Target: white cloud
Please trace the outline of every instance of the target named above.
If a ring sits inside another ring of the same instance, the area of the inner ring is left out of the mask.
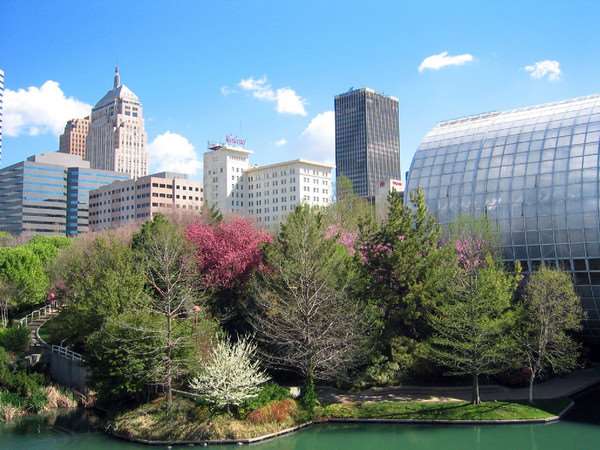
[[[237,86],[243,90],[251,92],[254,97],[260,100],[276,103],[276,111],[282,114],[286,114],[306,116],[305,103],[307,102],[292,89],[288,87],[273,89],[264,75],[263,77],[258,79],[251,77],[241,80]]]
[[[64,129],[65,124],[69,119],[87,116],[91,110],[91,106],[73,97],[67,97],[61,89],[59,83],[49,79],[39,87],[33,86],[15,91],[6,88],[4,95],[4,123],[3,130],[6,135],[15,137],[25,133],[32,136],[47,133],[51,133],[58,136]]]
[[[301,150],[301,154],[313,159],[331,163],[335,161],[335,118],[334,111],[326,111],[316,115],[310,122],[305,130],[302,132],[300,142],[302,146]]]
[[[285,138],[281,138],[275,142],[275,146],[279,147],[287,144],[287,140]]]
[[[168,131],[159,135],[150,143],[148,147],[151,164],[154,171],[169,171],[194,175],[201,169],[202,163],[197,154],[193,145],[183,136],[179,134]]]
[[[220,89],[221,94],[224,96],[227,96],[236,93],[237,91],[233,89],[228,86],[222,86]]]
[[[527,71],[533,79],[540,79],[546,77],[551,81],[559,81],[561,74],[560,63],[555,60],[544,60],[533,63],[533,65],[528,65],[523,68]]]
[[[465,63],[473,61],[474,57],[470,54],[464,54],[452,56],[448,55],[448,51],[444,51],[444,52],[426,57],[419,66],[418,71],[421,73],[427,70],[439,70],[445,67],[450,66],[457,66],[464,65]]]

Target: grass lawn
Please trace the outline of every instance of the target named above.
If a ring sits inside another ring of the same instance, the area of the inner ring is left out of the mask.
[[[484,402],[480,405],[475,405],[465,402],[425,402],[403,401],[388,401],[353,403],[338,403],[325,406],[318,410],[319,417],[328,418],[403,419],[436,420],[498,420],[521,419],[543,419],[558,415],[571,401],[567,398],[551,400],[540,400],[534,405],[530,405],[524,402],[512,402],[500,401]]]

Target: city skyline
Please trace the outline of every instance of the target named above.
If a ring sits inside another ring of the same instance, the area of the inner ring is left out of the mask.
[[[507,18],[510,5],[440,5],[432,15],[426,8],[388,3],[358,18],[351,5],[341,10],[334,4],[320,5],[317,14],[300,5],[285,5],[274,11],[267,3],[246,4],[235,2],[200,7],[183,1],[175,11],[159,5],[120,4],[121,15],[114,15],[115,3],[93,3],[87,8],[68,2],[61,4],[70,10],[68,28],[59,8],[41,4],[34,12],[23,2],[9,2],[0,5],[0,24],[10,38],[0,41],[1,66],[5,71],[7,93],[2,167],[17,162],[36,152],[58,150],[58,137],[68,119],[83,116],[104,90],[107,75],[117,62],[125,78],[144,103],[152,165],[148,171],[184,169],[201,179],[201,161],[206,142],[231,134],[245,137],[257,163],[300,158],[333,162],[333,97],[352,86],[369,87],[400,99],[402,166],[406,170],[421,139],[437,121],[494,109],[505,109],[596,93],[595,80],[599,64],[584,57],[594,51],[593,18],[598,5],[588,2],[568,5],[548,4],[543,10],[532,4],[519,3],[520,16]],[[125,32],[87,39],[72,39],[88,35],[87,30],[109,20]],[[367,52],[363,61],[350,57],[357,51]],[[30,24],[41,31],[31,36],[24,24]],[[358,21],[362,24],[359,34],[349,32]],[[225,22],[230,33],[214,32]],[[177,147],[175,161],[167,151]],[[54,109],[48,109],[48,99],[54,99]],[[164,25],[162,34],[150,32]],[[589,14],[576,14],[583,7]],[[538,18],[532,28],[531,17]],[[191,26],[200,20],[202,27]]]

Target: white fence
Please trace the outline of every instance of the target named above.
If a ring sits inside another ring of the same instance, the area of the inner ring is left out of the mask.
[[[79,353],[72,351],[65,347],[57,345],[52,345],[51,347],[51,351],[65,358],[75,361],[85,362],[83,356]]]
[[[54,312],[58,310],[57,306],[51,305],[46,305],[43,307],[33,311],[24,317],[18,320],[19,325],[26,326],[30,323],[45,316]]]

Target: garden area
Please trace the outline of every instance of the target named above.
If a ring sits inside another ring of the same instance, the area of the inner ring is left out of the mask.
[[[584,314],[568,274],[549,266],[525,277],[519,266],[505,267],[499,254],[498,232],[485,218],[462,217],[443,229],[427,211],[422,191],[413,193],[409,205],[396,193],[390,194],[388,219],[376,222],[370,204],[348,192],[328,208],[298,207],[275,232],[264,230],[242,217],[224,217],[210,208],[197,215],[159,215],[140,225],[72,238],[35,238],[21,242],[4,235],[0,248],[1,334],[12,343],[21,332],[14,319],[50,299],[59,303],[61,312],[39,330],[45,341],[65,346],[84,355],[97,405],[108,413],[111,431],[119,435],[152,440],[240,439],[268,434],[315,419],[358,418],[445,420],[542,419],[558,414],[570,400],[536,400],[536,382],[574,369],[583,363],[579,333]],[[439,402],[393,401],[320,404],[315,385],[327,385],[348,391],[407,384],[443,384],[447,382],[472,385],[472,402]],[[19,346],[8,344],[0,357],[0,409],[11,405],[33,413],[46,407],[36,397],[51,399],[43,369],[24,365],[28,342]],[[481,402],[481,382],[509,383],[529,386],[530,402]],[[25,388],[19,377],[35,380]]]

